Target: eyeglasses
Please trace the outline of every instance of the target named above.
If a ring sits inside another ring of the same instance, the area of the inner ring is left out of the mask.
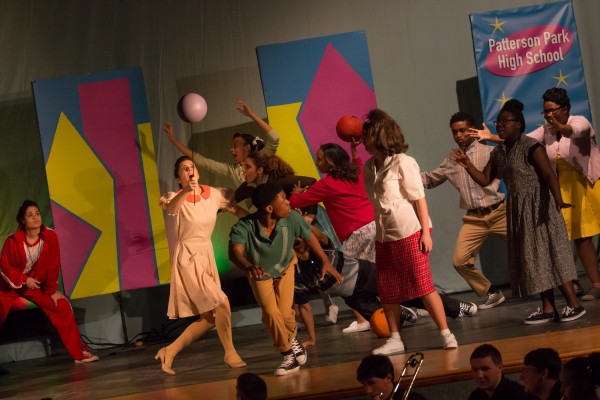
[[[505,125],[509,122],[512,121],[519,121],[516,119],[511,119],[503,118],[505,119],[493,121],[494,126]]]
[[[560,109],[564,107],[565,106],[560,106],[552,109],[544,110],[540,113],[543,115],[552,114]]]

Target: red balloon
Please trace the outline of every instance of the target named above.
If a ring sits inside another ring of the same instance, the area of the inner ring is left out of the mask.
[[[388,323],[384,313],[383,308],[378,310],[371,316],[370,323],[371,330],[380,338],[385,338],[390,337],[390,331]]]
[[[346,142],[352,142],[352,138],[359,140],[362,134],[362,130],[363,122],[358,118],[354,116],[349,115],[344,116],[337,122],[336,129],[337,134],[340,139]]]

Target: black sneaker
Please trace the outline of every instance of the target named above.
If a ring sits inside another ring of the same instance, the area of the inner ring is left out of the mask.
[[[307,359],[307,353],[305,349],[299,340],[295,337],[294,337],[292,341],[292,349],[295,357],[299,365],[304,365],[306,363]]]
[[[403,323],[406,322],[414,323],[417,321],[418,317],[416,313],[410,308],[406,308],[408,307],[401,306],[401,326],[405,324]]]
[[[545,323],[553,321],[555,317],[555,312],[545,313],[541,310],[543,309],[538,308],[536,312],[533,313],[527,318],[524,321],[525,324],[538,324]]]
[[[293,353],[292,354],[284,355],[283,360],[279,367],[275,370],[274,375],[279,376],[286,375],[293,372],[300,370],[300,365],[297,360]]]
[[[566,322],[575,320],[583,316],[586,312],[582,305],[581,305],[577,308],[572,308],[568,306],[563,309],[560,319],[560,322]]]

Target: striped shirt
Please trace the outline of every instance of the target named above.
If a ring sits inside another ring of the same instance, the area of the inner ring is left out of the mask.
[[[251,214],[239,220],[232,228],[230,235],[230,244],[240,244],[244,246],[244,258],[253,264],[262,267],[271,277],[262,277],[262,280],[272,279],[284,271],[294,256],[292,248],[296,237],[307,240],[311,238],[310,226],[299,213],[292,211],[287,218],[278,219],[271,237],[267,237],[260,223],[257,213]]]
[[[439,167],[431,172],[422,172],[421,177],[425,188],[430,189],[439,186],[447,180],[458,190],[460,197],[460,201],[459,208],[469,210],[488,207],[497,203],[504,199],[504,194],[498,192],[500,182],[497,178],[489,185],[485,187],[481,187],[470,177],[465,168],[459,165],[448,156],[447,156]],[[478,170],[483,171],[490,157],[490,153],[495,147],[484,145],[475,140],[467,148],[462,149],[469,158],[471,162]]]

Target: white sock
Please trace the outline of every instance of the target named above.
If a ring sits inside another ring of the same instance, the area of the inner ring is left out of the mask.
[[[440,334],[443,336],[445,336],[451,333],[449,329],[442,329],[441,331],[440,329]]]
[[[395,340],[400,341],[400,333],[398,332],[391,332],[390,334],[390,338]]]

